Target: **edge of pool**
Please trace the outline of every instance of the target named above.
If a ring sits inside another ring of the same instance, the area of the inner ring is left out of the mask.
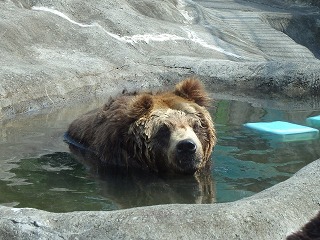
[[[28,208],[13,208],[0,206],[0,239],[283,239],[291,233],[296,231],[320,210],[320,159],[304,167],[289,179],[250,197],[238,201],[227,203],[219,203],[207,205],[184,205],[178,204],[153,206],[106,212],[102,211],[91,211],[62,213],[52,213],[40,210]]]

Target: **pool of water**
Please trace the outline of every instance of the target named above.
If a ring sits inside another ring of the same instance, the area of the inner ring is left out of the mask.
[[[291,106],[279,107],[268,105],[261,107],[246,102],[227,100],[217,100],[211,110],[218,135],[218,143],[212,156],[213,165],[210,176],[200,181],[192,177],[179,177],[167,179],[150,176],[142,178],[138,176],[132,176],[128,177],[120,175],[98,176],[78,161],[69,151],[68,147],[63,141],[63,134],[70,122],[79,115],[102,103],[99,101],[63,109],[6,121],[2,123],[0,134],[0,204],[8,206],[36,208],[54,212],[64,212],[82,210],[111,210],[149,205],[175,203],[202,203],[234,201],[254,194],[285,180],[304,166],[320,157],[319,140],[314,140],[284,143],[265,138],[244,128],[242,125],[247,122],[283,120],[304,125],[306,117],[320,115],[320,108],[315,107],[305,108]]]

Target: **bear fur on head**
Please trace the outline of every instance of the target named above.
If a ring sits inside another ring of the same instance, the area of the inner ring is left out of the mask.
[[[111,99],[101,108],[90,112],[80,117],[71,123],[67,132],[70,144],[75,142],[93,152],[100,159],[101,167],[124,167],[128,169],[137,169],[158,172],[193,174],[209,165],[211,152],[216,142],[216,134],[210,114],[205,108],[210,100],[201,83],[195,79],[186,79],[176,85],[174,91],[159,92],[154,94],[149,92],[135,93],[127,93]]]

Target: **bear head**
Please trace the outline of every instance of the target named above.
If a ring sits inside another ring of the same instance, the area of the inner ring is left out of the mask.
[[[210,100],[202,85],[198,80],[192,79],[187,79],[176,85],[174,91],[154,94],[149,93],[135,94],[128,105],[127,112],[127,119],[131,119],[127,132],[124,145],[127,149],[128,155],[137,161],[140,165],[153,171],[160,172],[172,173],[193,174],[207,166],[210,161],[210,156],[213,148],[216,142],[216,134],[211,117],[206,107]]]

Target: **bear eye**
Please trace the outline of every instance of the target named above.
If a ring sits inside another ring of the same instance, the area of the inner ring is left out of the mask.
[[[159,129],[156,135],[158,136],[156,137],[165,138],[170,136],[170,131],[168,126],[164,124],[159,128]]]
[[[195,122],[194,122],[192,127],[194,131],[199,131],[201,127],[201,123],[197,121]]]

